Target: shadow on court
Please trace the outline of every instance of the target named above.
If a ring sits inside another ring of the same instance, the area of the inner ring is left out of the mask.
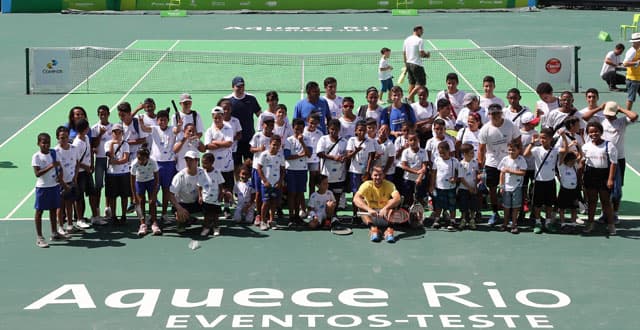
[[[0,168],[19,168],[13,162],[9,161],[0,161]]]

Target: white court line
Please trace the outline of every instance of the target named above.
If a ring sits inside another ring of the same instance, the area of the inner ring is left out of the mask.
[[[167,56],[169,51],[173,50],[180,40],[176,40],[174,44],[167,50],[166,50],[164,55],[141,77],[120,99],[112,108],[121,102],[141,83],[143,79],[147,77],[152,70]],[[26,197],[22,199],[22,201],[2,220],[7,220],[13,216],[22,206],[34,193],[36,189],[32,189]]]
[[[2,143],[0,145],[0,149],[3,147],[36,121],[45,114],[60,103],[84,84],[93,77],[105,68],[112,62],[120,56],[124,52],[120,52],[110,60],[93,73],[90,76],[80,83],[70,91],[55,102],[46,109],[39,114],[25,125],[8,138]],[[138,41],[136,40],[129,44],[125,49],[127,49],[134,45]]]
[[[442,57],[446,63],[448,63],[458,76],[460,78],[471,88],[476,95],[480,95],[478,91],[473,86],[464,76],[445,56],[440,53],[440,57]],[[430,41],[432,40],[427,40],[434,50],[440,50]]]
[[[486,55],[488,57],[492,59],[501,67],[512,75],[524,85],[532,91],[535,92],[535,89],[520,78],[512,71],[504,66],[502,63],[497,60],[491,55],[484,50],[483,51]],[[474,45],[478,48],[482,48],[477,44],[473,40],[469,39],[473,45]]]
[[[640,176],[640,172],[639,172],[634,168],[632,167],[628,161],[626,163],[626,167],[630,169],[632,171],[638,176]]]

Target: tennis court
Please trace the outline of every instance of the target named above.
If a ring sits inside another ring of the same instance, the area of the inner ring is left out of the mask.
[[[33,176],[29,157],[35,150],[34,137],[41,131],[51,131],[63,121],[72,105],[83,104],[114,106],[125,99],[134,105],[151,95],[161,109],[169,105],[180,93],[141,94],[147,76],[170,81],[180,73],[164,67],[161,56],[154,61],[134,65],[113,61],[96,75],[105,74],[100,79],[116,79],[107,73],[126,71],[126,93],[73,93],[62,97],[0,147],[1,160],[12,160],[0,172],[0,181],[12,189],[0,190],[0,216],[9,221],[0,221],[0,264],[4,265],[0,309],[0,327],[8,329],[46,328],[59,329],[261,328],[318,329],[348,328],[359,329],[383,327],[397,329],[476,327],[507,329],[555,328],[560,329],[636,329],[638,323],[634,313],[639,288],[637,246],[640,209],[636,189],[640,176],[628,171],[621,210],[624,220],[617,237],[520,234],[516,236],[492,231],[482,225],[480,230],[455,233],[431,230],[400,233],[396,245],[368,243],[366,230],[357,228],[352,236],[338,237],[325,232],[260,231],[253,227],[232,226],[224,229],[222,237],[200,240],[200,249],[188,249],[189,241],[198,238],[199,228],[192,227],[184,236],[170,231],[160,237],[136,238],[132,219],[127,228],[98,228],[41,251],[33,245]],[[319,53],[327,48],[313,40],[242,40],[139,40],[130,43],[126,48],[189,51],[241,51]],[[485,70],[491,70],[498,81],[512,75],[490,58],[482,58],[473,66],[446,60],[438,72],[460,72],[460,90],[480,91]],[[398,40],[332,40],[331,52],[375,51]],[[431,39],[427,44],[429,49],[466,48],[479,47],[472,39]],[[225,92],[193,93],[194,108],[204,115]],[[299,91],[279,95],[282,102],[292,106],[300,97]],[[231,75],[203,71],[203,76],[230,82]],[[522,86],[524,104],[533,104],[536,95]],[[429,84],[433,92],[444,87],[439,78]],[[247,75],[247,90],[251,92],[252,80]],[[206,126],[212,122],[208,116],[203,116]],[[323,77],[311,77],[307,80],[322,81]]]

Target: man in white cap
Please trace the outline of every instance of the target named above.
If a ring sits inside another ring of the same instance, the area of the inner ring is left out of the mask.
[[[632,43],[632,47],[629,48],[624,57],[623,66],[627,68],[626,78],[627,92],[626,108],[631,110],[636,98],[636,95],[640,93],[640,52],[637,51],[640,49],[640,31],[632,34],[632,39],[628,41]]]
[[[186,223],[193,213],[198,213],[202,211],[201,206],[198,202],[198,192],[197,181],[199,175],[204,175],[203,169],[198,167],[199,154],[195,151],[191,150],[185,154],[184,158],[187,165],[184,169],[178,172],[174,177],[171,184],[169,198],[176,209],[177,232],[185,232]]]
[[[192,99],[191,95],[187,93],[183,93],[180,97],[180,101],[181,111],[177,114],[172,117],[172,125],[175,127],[179,126],[180,132],[177,137],[177,140],[181,139],[183,134],[185,125],[192,123],[195,125],[196,131],[198,138],[202,137],[204,130],[202,119],[200,115],[196,111],[192,109]],[[181,123],[181,125],[177,124]]]
[[[480,101],[478,96],[472,93],[466,93],[463,99],[463,104],[464,108],[461,109],[457,116],[455,125],[457,129],[467,127],[467,122],[469,113],[473,112],[477,112],[480,116],[483,125],[489,121],[489,119],[485,109],[480,106]]]

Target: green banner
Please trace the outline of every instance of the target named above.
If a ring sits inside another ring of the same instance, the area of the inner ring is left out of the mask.
[[[347,9],[363,10],[382,9],[393,9],[397,7],[395,0],[354,0],[350,1],[340,0],[307,1],[293,0],[266,0],[262,1],[240,0],[182,0],[179,9],[188,10],[302,10],[324,10]],[[406,7],[402,5],[398,8],[423,9],[483,9],[524,7],[528,6],[528,0],[421,0],[410,2]],[[169,9],[170,0],[137,0],[136,8],[140,10],[162,10]]]
[[[113,8],[107,8],[107,0],[62,0],[62,9],[72,9],[88,11],[100,11],[110,9],[115,9]]]

